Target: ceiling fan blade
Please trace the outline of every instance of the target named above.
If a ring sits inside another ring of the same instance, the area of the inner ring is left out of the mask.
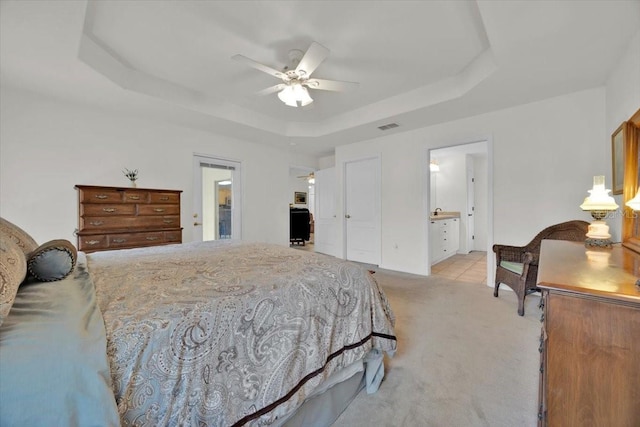
[[[267,95],[283,90],[286,86],[285,84],[278,84],[276,85],[275,85],[260,91],[255,94],[262,96]]]
[[[300,76],[308,77],[320,64],[327,57],[329,53],[329,49],[319,44],[320,43],[313,42],[304,55],[300,62],[297,66],[295,72]]]
[[[260,63],[242,55],[237,54],[233,56],[232,55],[232,59],[264,72],[273,76],[277,78],[283,78],[285,74],[273,68],[266,65]]]
[[[331,80],[321,79],[309,79],[303,84],[312,89],[324,90],[331,91],[346,91],[355,89],[359,87],[359,83],[353,82]]]

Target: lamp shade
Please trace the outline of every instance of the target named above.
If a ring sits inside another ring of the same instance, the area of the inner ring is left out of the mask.
[[[635,197],[630,200],[626,202],[626,206],[630,207],[632,210],[636,211],[640,210],[640,188],[639,188],[637,193],[636,193]]]
[[[587,211],[612,211],[617,209],[618,207],[613,197],[609,195],[611,190],[605,189],[604,182],[604,176],[594,176],[594,185],[592,189],[588,191],[590,195],[585,198],[584,202],[580,206],[581,209]]]

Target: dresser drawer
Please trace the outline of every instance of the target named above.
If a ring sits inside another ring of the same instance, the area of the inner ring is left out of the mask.
[[[149,203],[150,195],[149,191],[129,190],[125,190],[124,193],[123,199],[125,203]]]
[[[80,205],[80,216],[105,216],[128,215],[135,215],[136,211],[136,206],[133,204],[92,204],[84,203]]]
[[[180,206],[175,204],[168,204],[163,205],[159,204],[148,204],[144,205],[138,205],[138,215],[180,215]]]
[[[180,218],[176,215],[173,216],[170,215],[166,216],[118,216],[106,217],[102,216],[98,217],[80,217],[80,231],[120,230],[152,228],[175,228],[180,226]]]
[[[88,252],[107,249],[108,243],[107,235],[89,235],[87,236],[78,236],[78,250]]]
[[[172,192],[173,193],[165,192],[150,192],[150,203],[154,204],[180,204],[180,193]]]
[[[168,231],[164,232],[165,240],[168,243],[182,243],[182,232],[181,230],[178,230],[174,231]]]
[[[113,234],[109,236],[109,243],[108,245],[110,249],[114,249],[132,247],[136,247],[148,245],[150,246],[164,243],[164,232],[142,232],[140,233],[125,233]]]
[[[124,200],[123,197],[123,192],[111,189],[89,188],[84,188],[79,190],[79,199],[81,203],[120,203]]]

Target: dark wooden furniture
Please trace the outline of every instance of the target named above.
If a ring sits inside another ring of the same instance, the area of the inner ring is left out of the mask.
[[[640,273],[640,255],[616,244],[612,249],[586,249],[582,243],[554,241],[542,241],[538,287],[542,290],[542,315],[539,426],[584,426],[637,427],[640,423],[640,287],[635,285]]]
[[[180,197],[181,191],[175,190],[131,188],[75,185],[78,192],[78,219],[77,242],[78,250],[86,252],[152,246],[182,242],[182,231],[180,219]]]
[[[311,219],[309,210],[305,208],[290,208],[290,242],[293,244],[301,244],[304,246],[306,241],[310,240],[310,223]]]
[[[498,297],[500,283],[506,284],[516,293],[518,301],[518,312],[519,316],[524,316],[524,302],[527,295],[537,290],[537,278],[540,246],[543,239],[575,241],[584,242],[589,223],[584,221],[574,220],[550,226],[539,233],[525,246],[512,246],[496,244],[492,247],[496,255],[496,267],[494,297]],[[506,267],[504,263],[514,264],[521,264],[522,268],[521,273],[516,272]]]

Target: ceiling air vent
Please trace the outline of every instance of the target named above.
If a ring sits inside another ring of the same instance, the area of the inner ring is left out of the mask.
[[[400,126],[396,123],[390,123],[378,127],[378,129],[382,130],[383,131],[395,128]]]

